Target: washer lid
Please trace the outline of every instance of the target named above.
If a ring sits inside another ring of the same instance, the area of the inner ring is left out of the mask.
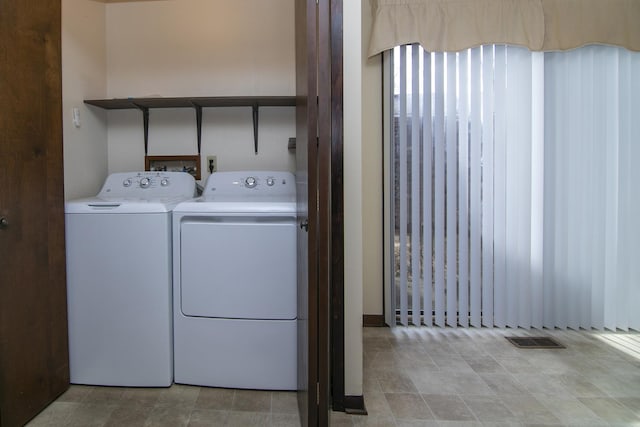
[[[180,202],[186,200],[183,197],[163,198],[152,200],[128,198],[125,199],[92,197],[94,198],[89,198],[73,200],[65,203],[65,213],[72,214],[84,214],[88,213],[95,214],[99,214],[116,213],[120,214],[127,213],[162,213],[171,212]]]

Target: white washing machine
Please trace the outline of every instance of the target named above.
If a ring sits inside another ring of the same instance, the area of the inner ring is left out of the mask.
[[[295,390],[297,386],[296,326],[297,306],[296,273],[296,212],[294,175],[287,172],[253,172],[220,172],[210,175],[201,198],[179,204],[174,211],[173,222],[174,248],[174,373],[176,383],[218,387],[283,390]]]
[[[195,197],[195,180],[191,175],[181,172],[133,172],[110,174],[96,197],[66,202],[66,234],[70,377],[72,383],[113,386],[166,387],[173,383],[172,334],[172,260],[171,210],[181,201]]]

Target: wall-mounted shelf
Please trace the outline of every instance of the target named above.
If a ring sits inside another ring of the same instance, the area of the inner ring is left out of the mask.
[[[258,151],[258,119],[260,107],[288,107],[295,106],[295,96],[266,96],[246,97],[170,97],[142,98],[124,98],[85,100],[86,104],[110,110],[119,109],[140,109],[143,114],[144,138],[145,156],[148,151],[148,140],[149,110],[156,108],[194,108],[196,115],[198,155],[201,149],[202,109],[213,107],[251,107],[253,112],[254,150],[256,155]]]

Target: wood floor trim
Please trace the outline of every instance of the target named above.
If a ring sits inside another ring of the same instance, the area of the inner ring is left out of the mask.
[[[368,415],[365,404],[363,395],[348,395],[344,397],[345,409],[344,407],[346,413],[356,415]]]
[[[363,317],[363,326],[366,327],[383,327],[387,326],[385,322],[384,315],[380,314],[372,315],[368,314],[364,314]]]

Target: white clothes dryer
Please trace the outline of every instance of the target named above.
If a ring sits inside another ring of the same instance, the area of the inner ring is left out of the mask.
[[[295,390],[297,386],[297,357],[296,222],[295,177],[289,172],[256,171],[246,172],[214,172],[207,181],[201,198],[179,204],[173,213],[174,259],[174,372],[176,383],[218,387],[283,390]]]
[[[195,180],[191,175],[181,172],[132,172],[110,174],[96,197],[70,201],[65,204],[70,375],[71,383],[78,384],[116,386],[167,387],[173,383],[172,334],[172,256],[171,211],[180,201],[195,198]]]

